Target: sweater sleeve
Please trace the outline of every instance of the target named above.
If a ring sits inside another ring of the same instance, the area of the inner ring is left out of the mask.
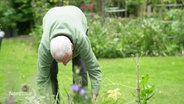
[[[38,51],[38,71],[37,80],[37,84],[42,93],[49,92],[50,92],[51,88],[50,83],[50,66],[53,59],[52,58],[49,51],[48,53],[45,48],[44,50],[44,46],[40,45]]]
[[[100,67],[97,60],[95,55],[92,50],[90,43],[90,42],[87,36],[85,36],[83,40],[82,38],[81,44],[80,44],[78,49],[79,51],[80,56],[81,56],[85,63],[85,65],[86,67],[90,78],[92,91],[93,94],[98,94],[100,89],[101,79],[101,72]]]

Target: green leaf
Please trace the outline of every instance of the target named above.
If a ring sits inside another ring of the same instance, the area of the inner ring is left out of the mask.
[[[149,79],[149,75],[147,74],[143,76],[142,77],[140,81],[140,85],[146,85]]]
[[[150,93],[154,92],[155,88],[155,86],[151,86],[147,85],[150,87],[147,87],[147,88],[149,92]]]
[[[153,93],[147,97],[146,100],[148,100],[153,97],[153,95],[156,93]]]

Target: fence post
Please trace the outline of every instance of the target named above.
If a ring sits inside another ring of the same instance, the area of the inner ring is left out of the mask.
[[[105,13],[104,8],[105,4],[104,6],[105,2],[104,0],[100,0],[100,6],[101,16],[104,17],[105,17]]]

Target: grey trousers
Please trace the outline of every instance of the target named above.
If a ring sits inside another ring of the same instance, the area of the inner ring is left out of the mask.
[[[78,84],[76,81],[79,80],[76,78],[81,77],[82,80],[80,82],[82,83],[80,83],[82,87],[86,87],[88,86],[87,73],[85,65],[83,61],[80,56],[80,55],[72,59],[72,63],[73,79],[73,84],[77,83]],[[58,85],[58,81],[57,77],[58,71],[58,63],[54,60],[51,65],[50,69],[51,77],[52,91],[55,96],[55,100],[56,98],[56,94],[57,96],[59,86]],[[76,75],[77,69],[79,72],[77,76]],[[58,98],[56,99],[59,99],[59,95],[58,93]],[[57,103],[59,104],[59,100]]]

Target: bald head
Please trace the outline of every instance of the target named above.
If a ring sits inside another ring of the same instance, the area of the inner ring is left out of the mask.
[[[54,38],[53,38],[50,43],[50,49],[52,56],[56,61],[61,62],[64,64],[68,62],[70,59],[71,61],[72,55],[73,45],[69,39],[65,36],[58,36]]]

